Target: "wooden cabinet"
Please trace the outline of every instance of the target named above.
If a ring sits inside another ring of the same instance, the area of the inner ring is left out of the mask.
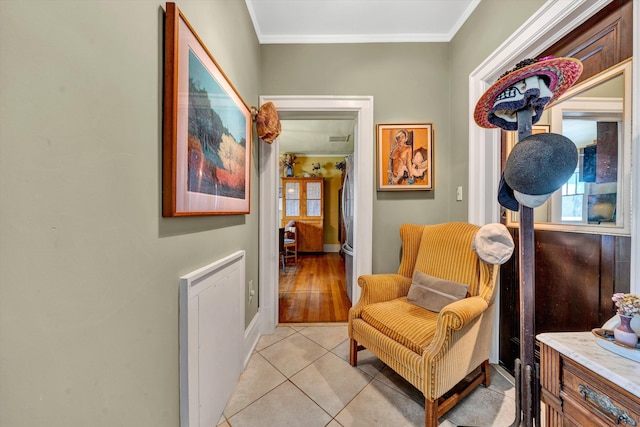
[[[599,347],[590,332],[575,333],[540,334],[540,374],[541,398],[546,407],[544,425],[549,427],[560,426],[591,426],[605,427],[619,425],[640,425],[640,380],[638,373],[637,362],[626,359]]]
[[[324,183],[323,178],[315,177],[299,177],[297,178],[282,178],[282,198],[283,202],[282,211],[282,223],[283,227],[292,220],[296,222],[297,229],[298,251],[303,252],[322,252],[324,248]]]

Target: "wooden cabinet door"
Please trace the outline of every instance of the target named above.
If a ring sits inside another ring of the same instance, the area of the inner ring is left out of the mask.
[[[288,180],[283,183],[283,218],[285,225],[291,220],[295,220],[301,218],[302,212],[302,193],[301,182]]]
[[[323,218],[323,181],[313,180],[315,181],[306,181],[303,183],[304,189],[303,193],[304,193],[303,197],[305,205],[304,208],[304,216],[308,219],[314,220]]]
[[[283,178],[283,209],[282,226],[286,226],[291,220],[295,221],[297,229],[298,251],[303,252],[322,252],[324,248],[324,183],[323,178],[313,177],[309,178],[301,177],[297,178]]]
[[[298,250],[302,252],[323,252],[323,237],[324,232],[323,230],[322,221],[305,220],[303,221],[297,221],[297,232],[299,237]]]

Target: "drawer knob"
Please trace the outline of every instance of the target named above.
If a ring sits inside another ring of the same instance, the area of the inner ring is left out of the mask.
[[[582,394],[585,401],[603,415],[608,418],[614,417],[613,418],[616,424],[620,424],[620,422],[632,426],[637,426],[636,421],[628,415],[625,411],[614,404],[606,395],[599,393],[584,385],[580,384],[578,385],[579,391]]]

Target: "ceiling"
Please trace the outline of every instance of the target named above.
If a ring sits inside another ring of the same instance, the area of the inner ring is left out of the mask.
[[[481,0],[245,0],[260,44],[299,43],[359,43],[382,42],[449,42]]]
[[[260,44],[368,43],[419,42],[449,42],[481,0],[245,0]],[[344,155],[353,152],[355,117],[332,114],[328,115],[280,115],[282,131],[278,139],[280,152],[293,152],[299,155]]]
[[[278,140],[280,152],[292,152],[298,155],[317,156],[343,156],[354,152],[354,131],[356,122],[354,118],[318,118],[305,119],[281,119],[282,130]]]

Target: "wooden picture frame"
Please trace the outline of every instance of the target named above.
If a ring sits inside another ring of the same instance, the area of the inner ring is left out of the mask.
[[[162,213],[164,217],[207,215],[246,214],[250,213],[250,171],[252,124],[251,111],[175,3],[167,2],[166,7],[164,77],[163,170],[163,204]]]
[[[377,124],[377,156],[378,160],[377,177],[377,191],[433,190],[433,126],[429,123],[420,123],[418,124]]]
[[[533,125],[532,128],[532,135],[536,134],[545,133],[549,133],[550,131],[550,125]]]

